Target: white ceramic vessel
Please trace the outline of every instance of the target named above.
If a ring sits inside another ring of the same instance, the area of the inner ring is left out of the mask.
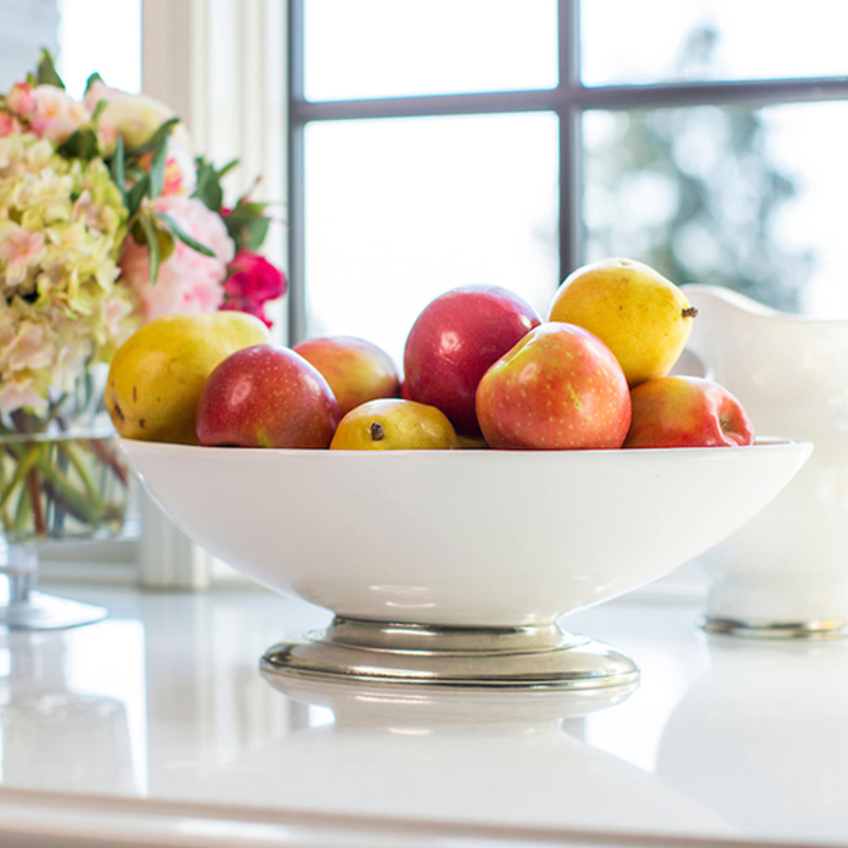
[[[804,464],[811,445],[784,440],[743,448],[573,452],[423,451],[372,452],[222,449],[123,441],[122,450],[152,496],[186,533],[217,556],[261,583],[332,610],[338,616],[327,637],[294,646],[279,646],[266,656],[266,666],[292,674],[349,676],[371,680],[429,681],[450,685],[517,685],[582,687],[632,684],[637,670],[623,654],[562,632],[555,622],[561,615],[611,599],[661,576],[732,533],[774,497]]]
[[[713,583],[708,599],[706,627],[717,631],[756,636],[830,636],[848,633],[848,399],[848,320],[819,320],[781,313],[728,290],[697,285],[685,287],[688,298],[699,309],[688,348],[705,362],[709,375],[736,395],[748,412],[758,434],[779,434],[812,441],[816,449],[808,465],[773,503],[728,540],[700,558]]]

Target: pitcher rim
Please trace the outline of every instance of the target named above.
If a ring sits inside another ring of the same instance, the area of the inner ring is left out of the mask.
[[[825,324],[842,325],[848,324],[848,315],[844,318],[829,318],[786,312],[764,304],[744,294],[725,287],[707,284],[689,283],[680,287],[684,293],[695,290],[715,295],[720,300],[744,312],[753,318],[775,320],[796,324],[810,324],[821,325]]]

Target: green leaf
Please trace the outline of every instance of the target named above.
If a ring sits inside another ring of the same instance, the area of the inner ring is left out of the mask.
[[[249,200],[246,194],[237,203],[230,214],[224,218],[224,222],[230,236],[236,243],[237,249],[259,250],[267,236],[270,225],[270,219],[265,216],[268,204]]]
[[[238,201],[233,210],[233,214],[238,214],[247,217],[263,217],[268,207],[269,203],[251,201],[246,197],[242,197]]]
[[[99,119],[101,115],[108,105],[108,101],[101,99],[96,104],[89,123],[95,127],[97,127]]]
[[[196,159],[197,171],[197,184],[192,196],[198,198],[210,209],[219,214],[223,203],[223,193],[218,174],[213,165],[200,156]]]
[[[127,151],[127,156],[137,157],[156,149],[162,139],[168,137],[181,119],[175,116],[163,122],[152,136],[145,142]]]
[[[130,231],[132,237],[135,243],[139,245],[143,245],[145,241],[145,236],[143,228],[141,224],[140,218],[136,218],[136,220],[131,224]]]
[[[121,193],[125,206],[127,205],[126,179],[126,171],[125,154],[123,138],[119,135],[117,141],[115,149],[110,165],[112,178]]]
[[[145,174],[127,193],[127,207],[130,217],[136,214],[140,207],[142,199],[146,196],[149,191],[150,183],[150,178],[149,174]]]
[[[241,214],[236,210],[223,219],[229,235],[235,243],[238,250],[246,249],[252,251],[258,251],[266,239],[270,225],[270,219],[250,214]]]
[[[99,73],[95,72],[90,75],[87,79],[85,87],[86,94],[88,91],[95,82],[104,82],[102,78]]]
[[[164,213],[158,212],[155,215],[168,226],[173,234],[185,244],[194,250],[206,256],[215,257],[216,255],[213,251],[187,234],[176,222],[172,217]]]
[[[153,153],[150,170],[150,183],[148,195],[152,201],[160,195],[164,187],[165,171],[167,160],[167,136],[161,138]]]
[[[176,241],[174,234],[166,229],[157,227],[156,232],[159,243],[161,262],[166,262],[172,255],[175,249]]]
[[[100,154],[99,139],[97,133],[88,126],[77,130],[61,145],[57,149],[57,153],[66,158],[75,158],[89,161]]]
[[[149,256],[149,280],[152,286],[156,283],[160,262],[160,246],[154,223],[151,217],[146,215],[141,217],[140,221],[148,248]]]
[[[232,170],[239,165],[240,159],[234,159],[218,169],[216,173],[219,180],[220,180],[228,173]]]
[[[50,85],[65,89],[64,83],[56,70],[52,56],[48,50],[42,48],[36,72],[36,79],[38,84],[43,84]]]

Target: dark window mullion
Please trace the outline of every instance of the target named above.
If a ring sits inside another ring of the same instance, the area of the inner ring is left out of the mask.
[[[337,101],[292,101],[292,117],[297,122],[328,120],[400,118],[479,114],[498,114],[534,111],[549,111],[554,109],[558,98],[556,90],[530,90],[524,91],[490,92],[396,97]]]
[[[848,99],[848,77],[830,77],[832,78],[778,79],[747,81],[720,81],[589,87],[578,86],[575,97],[583,109],[594,108],[614,110],[706,105],[730,106],[735,105],[756,108],[779,103],[813,102]]]
[[[304,123],[296,118],[297,105],[304,101],[304,0],[289,0],[288,6],[287,61],[288,85],[287,111],[288,129],[288,224],[288,343],[294,345],[304,338],[306,331],[305,252],[305,214]]]
[[[559,0],[558,13],[559,84],[557,88],[555,110],[559,120],[559,211],[558,242],[561,280],[579,264],[583,243],[582,206],[582,142],[580,125],[581,111],[578,99],[580,88],[580,45],[579,0]]]
[[[434,95],[314,102],[305,101],[301,96],[292,98],[290,112],[293,123],[299,125],[309,121],[431,116],[532,111],[563,111],[569,108],[623,109],[707,105],[739,105],[757,107],[777,103],[848,99],[848,76],[822,79],[776,80],[654,84],[648,85],[585,87],[575,78],[569,86],[561,82],[557,89]]]

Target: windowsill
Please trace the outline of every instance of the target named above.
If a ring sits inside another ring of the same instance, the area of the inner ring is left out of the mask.
[[[83,541],[50,542],[39,548],[39,573],[41,582],[56,582],[113,585],[118,584],[136,584],[139,579],[139,562],[141,526],[138,517],[131,517],[126,522],[122,532],[117,538]]]

